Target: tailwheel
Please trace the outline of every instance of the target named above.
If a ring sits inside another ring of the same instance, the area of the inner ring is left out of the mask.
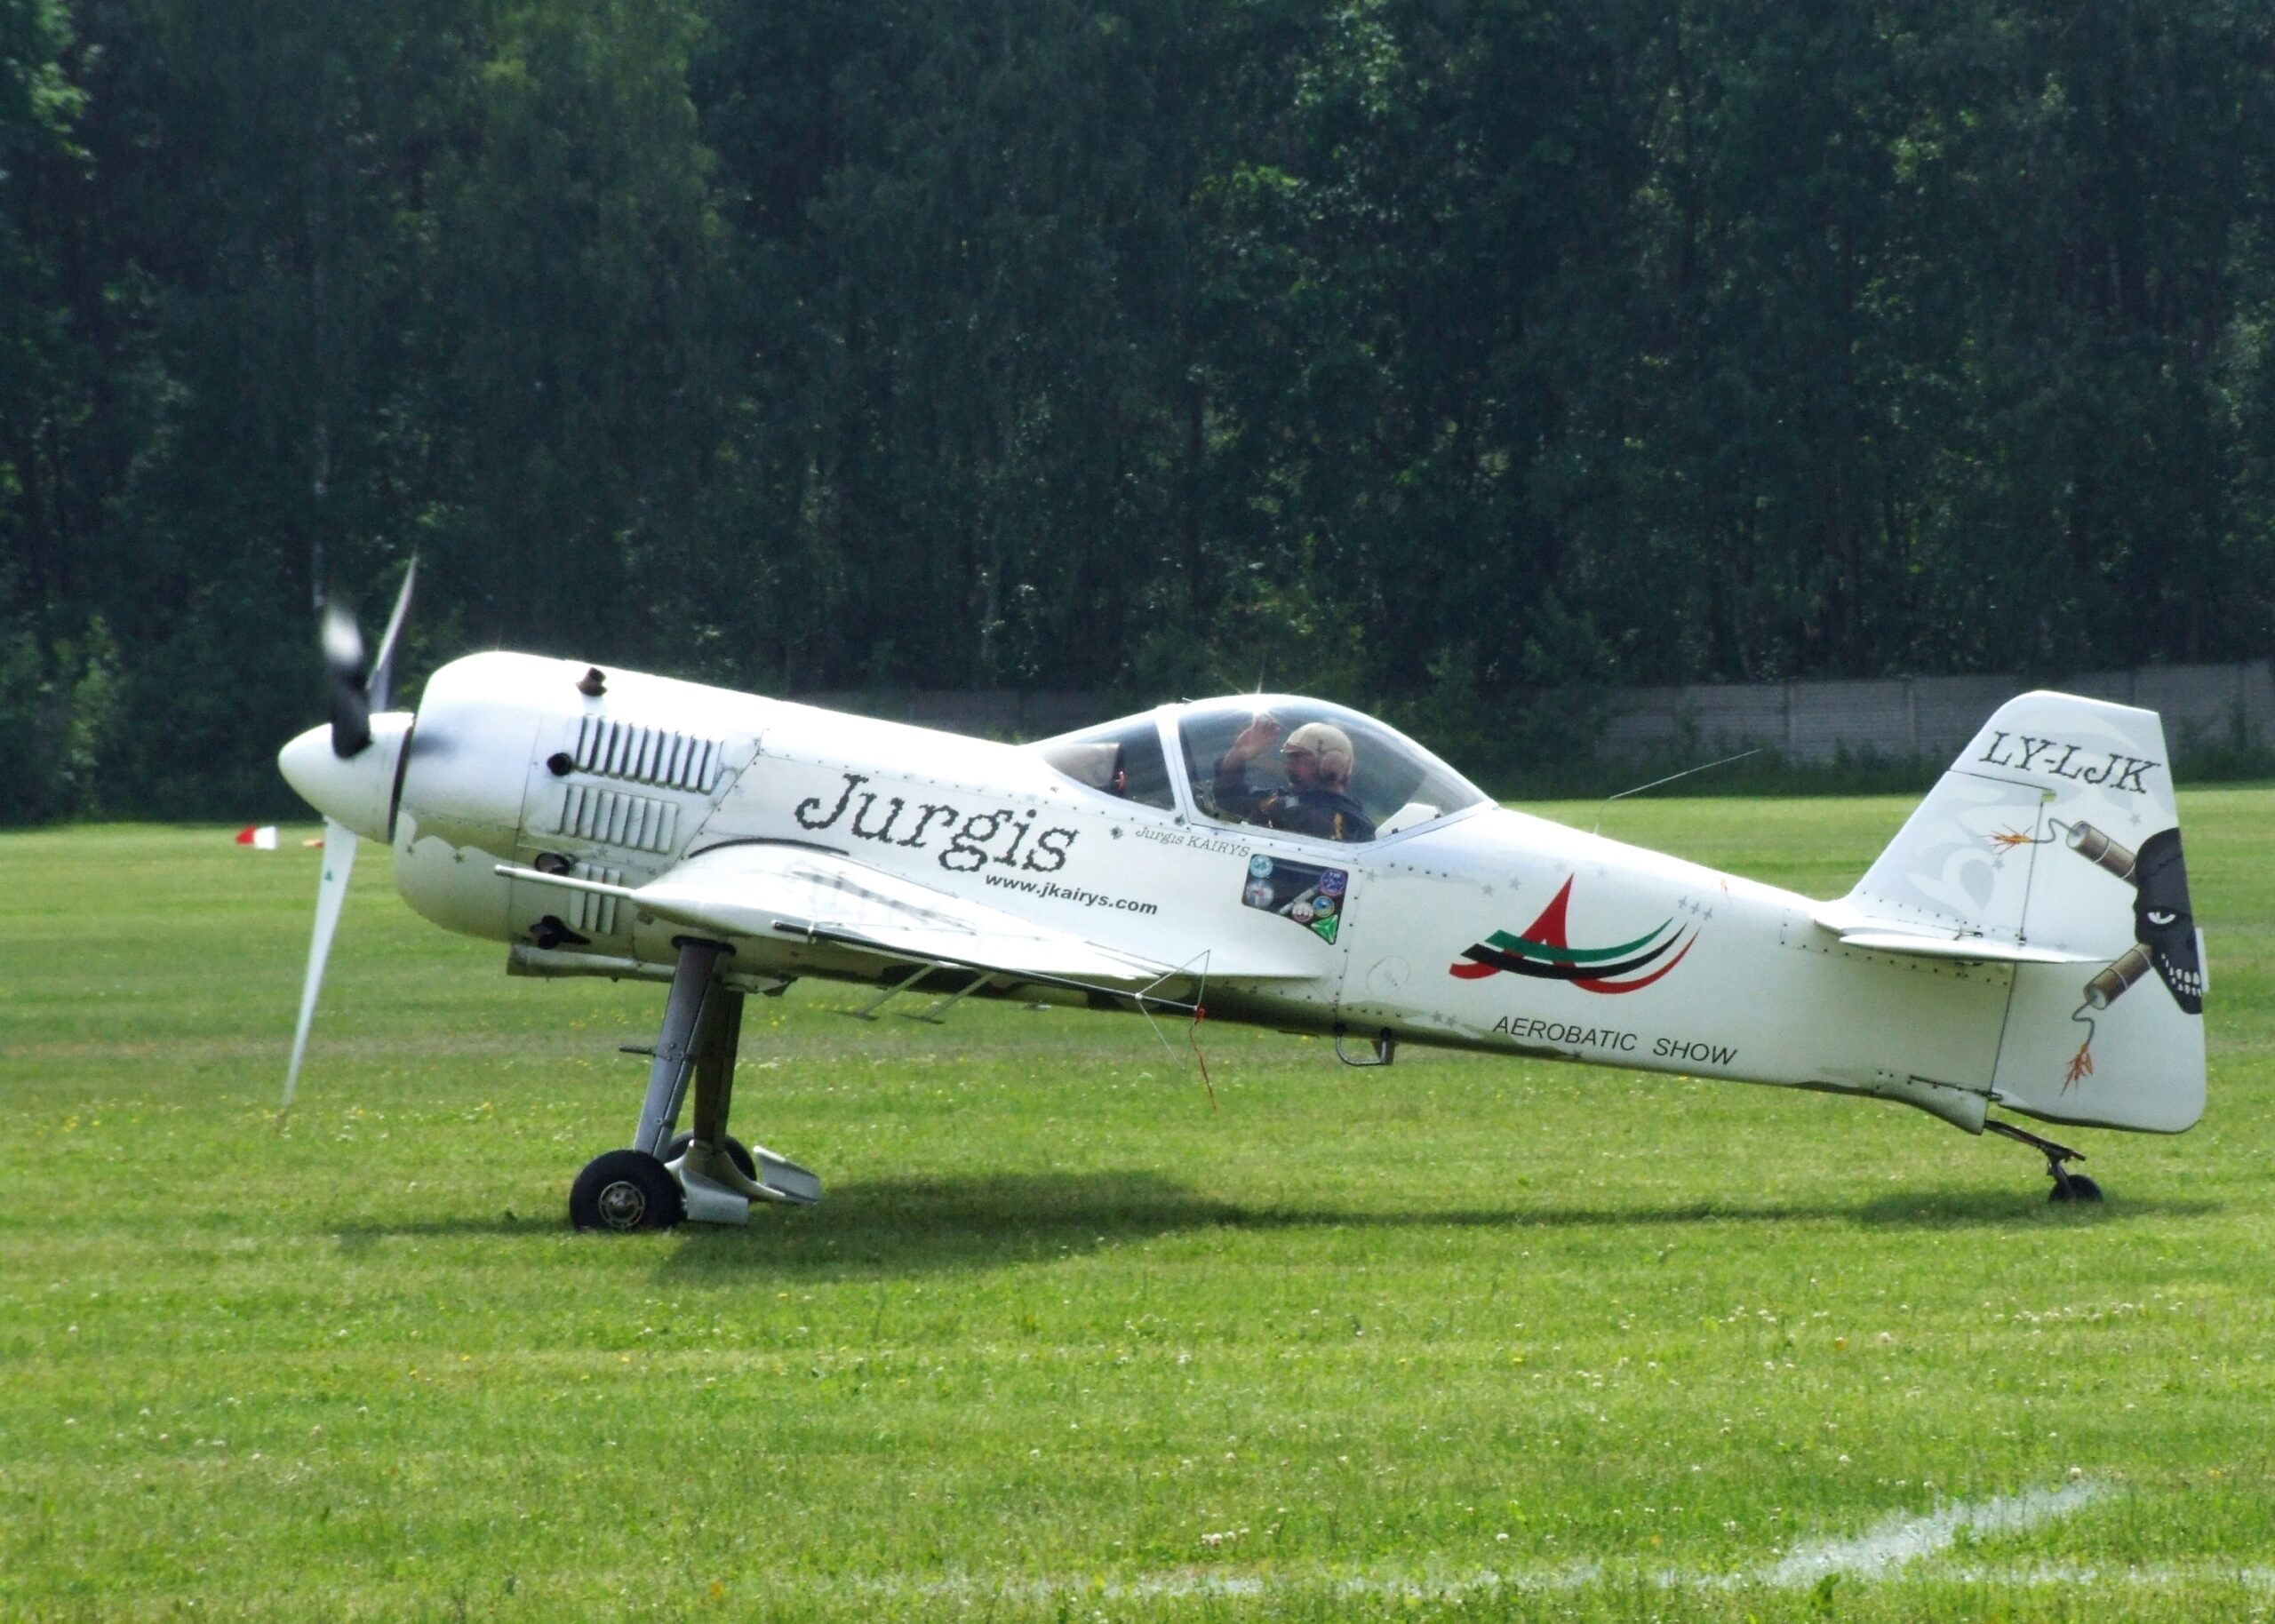
[[[728,1134],[724,1139],[724,1150],[733,1164],[746,1178],[755,1180],[757,1176],[757,1166],[752,1153],[740,1141]],[[686,1153],[694,1138],[692,1132],[681,1132],[670,1141],[662,1158],[667,1163],[677,1163]]]
[[[620,1150],[606,1152],[587,1164],[574,1182],[570,1198],[570,1214],[574,1227],[623,1232],[667,1229],[679,1224],[686,1214],[683,1192],[663,1162],[642,1150]]]
[[[1984,1128],[2029,1145],[2047,1157],[2048,1175],[2054,1182],[2048,1198],[2051,1202],[2100,1202],[2103,1195],[2096,1182],[2086,1174],[2070,1170],[2069,1162],[2085,1159],[2083,1152],[2041,1137],[2004,1121],[1986,1119]]]

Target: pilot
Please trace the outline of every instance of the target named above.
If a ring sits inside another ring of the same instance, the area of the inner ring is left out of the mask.
[[[1345,842],[1366,842],[1375,839],[1376,827],[1347,790],[1355,759],[1349,735],[1329,722],[1315,721],[1301,725],[1281,741],[1282,724],[1267,712],[1255,717],[1217,763],[1214,790],[1217,805],[1226,814],[1265,827]],[[1286,790],[1252,787],[1247,782],[1247,764],[1277,743],[1289,783]]]

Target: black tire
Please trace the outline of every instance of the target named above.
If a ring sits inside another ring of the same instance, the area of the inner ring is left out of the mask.
[[[574,1228],[625,1232],[673,1228],[685,1218],[684,1197],[680,1186],[661,1161],[640,1150],[620,1150],[603,1154],[586,1166],[573,1184],[570,1198],[570,1216]]]
[[[726,1138],[725,1148],[729,1158],[746,1177],[756,1181],[756,1169],[754,1160],[747,1148],[739,1141],[730,1135]],[[693,1139],[692,1132],[682,1132],[670,1142],[663,1159],[667,1163],[676,1161],[684,1154]]]
[[[2057,1202],[2073,1200],[2099,1203],[2103,1198],[2099,1186],[2090,1176],[2078,1173],[2070,1173],[2065,1182],[2056,1181],[2049,1195],[2049,1199]]]

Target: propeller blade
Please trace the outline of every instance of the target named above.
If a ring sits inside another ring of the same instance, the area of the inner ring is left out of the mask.
[[[402,587],[381,640],[379,654],[373,663],[367,689],[368,711],[375,712],[387,711],[391,695],[393,665],[398,639],[411,601],[418,561],[414,554],[409,561]]]
[[[332,744],[335,754],[343,759],[354,757],[371,743],[369,720],[371,709],[368,691],[369,673],[362,638],[352,614],[336,601],[326,605],[323,619],[321,642],[331,689],[332,711]]]
[[[340,823],[326,819],[323,870],[317,901],[313,937],[307,963],[297,1025],[283,1095],[283,1111],[290,1111],[293,1099],[328,956],[342,908],[358,842],[357,835]]]

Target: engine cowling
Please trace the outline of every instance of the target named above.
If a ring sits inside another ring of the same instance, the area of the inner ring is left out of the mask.
[[[612,899],[499,878],[493,871],[501,862],[621,884],[641,884],[678,861],[727,784],[751,760],[772,702],[698,684],[523,655],[488,653],[458,660],[434,673],[422,698],[403,775],[394,848],[397,885],[415,910],[445,927],[489,939],[628,951],[632,924]]]

